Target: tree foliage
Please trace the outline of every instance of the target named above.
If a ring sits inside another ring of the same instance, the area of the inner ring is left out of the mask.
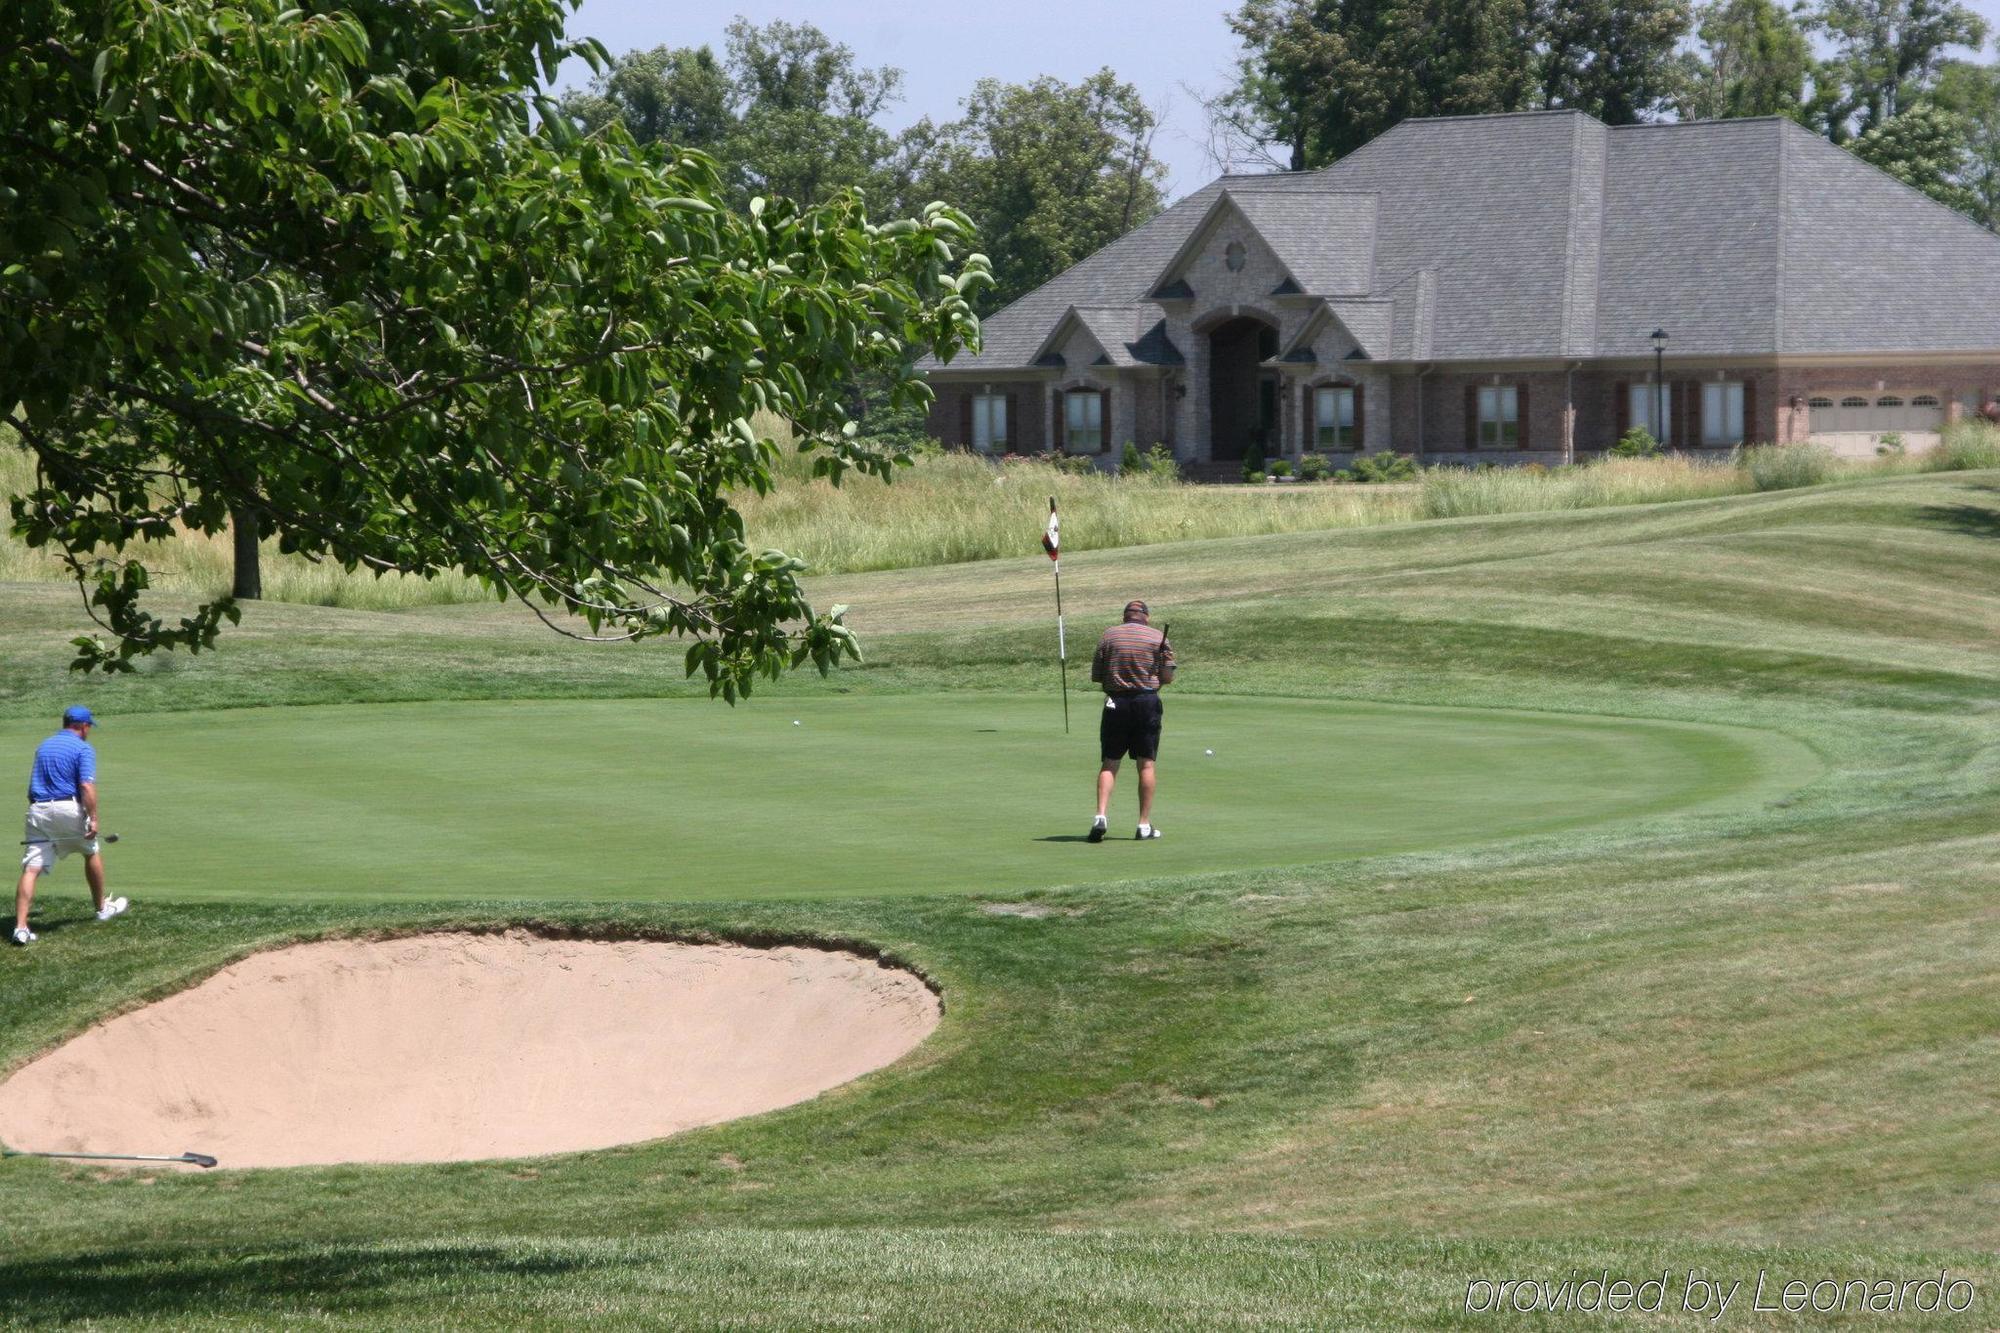
[[[1933,98],[1940,108],[1956,116],[1966,135],[1966,160],[1961,182],[1976,202],[1970,214],[1989,229],[2000,233],[2000,67],[1955,60],[1941,70]]]
[[[1976,193],[1962,182],[1971,164],[1964,121],[1930,101],[1921,101],[1865,133],[1853,145],[1857,156],[1951,208],[1974,215],[1981,203]]]
[[[532,119],[530,89],[580,46],[563,39],[564,0],[345,0],[306,11],[271,0],[16,0],[0,10],[0,141],[0,392],[37,464],[36,485],[11,503],[17,533],[64,553],[109,639],[79,639],[79,666],[120,669],[156,648],[208,648],[235,606],[216,598],[171,625],[148,611],[145,545],[182,527],[218,533],[232,509],[251,513],[284,549],[362,569],[429,575],[462,567],[585,638],[688,637],[687,667],[732,699],[759,676],[853,651],[837,611],[818,614],[803,596],[796,559],[747,549],[730,492],[767,486],[776,447],[748,425],[759,408],[793,421],[827,473],[889,473],[892,457],[849,436],[842,390],[863,372],[885,375],[902,401],[925,399],[907,369],[913,348],[949,355],[978,336],[968,296],[984,279],[984,260],[958,253],[969,223],[949,208],[877,226],[851,194],[806,209],[780,199],[731,213],[713,163],[697,154],[639,150],[617,125],[584,139],[551,104]]]
[[[1073,85],[1046,76],[1024,85],[981,79],[965,101],[963,118],[934,131],[935,149],[920,180],[928,195],[950,199],[973,217],[993,267],[992,305],[1002,304],[1043,283],[1159,212],[1165,171],[1150,149],[1157,122],[1135,89],[1105,69]]]
[[[1543,0],[1537,23],[1540,44],[1540,105],[1582,110],[1609,124],[1629,124],[1657,117],[1669,105],[1681,79],[1676,50],[1691,25],[1688,0]]]
[[[850,50],[812,25],[776,21],[761,27],[739,17],[727,29],[725,57],[719,60],[710,48],[654,48],[621,56],[584,91],[568,95],[562,109],[583,127],[594,129],[616,119],[639,143],[701,149],[721,162],[735,203],[740,207],[756,196],[782,196],[804,203],[821,202],[842,189],[858,189],[880,206],[900,202],[907,191],[904,141],[881,126],[880,117],[899,98],[903,74],[894,68],[863,68]]]
[[[1928,91],[1954,46],[1978,48],[1984,41],[1988,26],[1973,10],[1955,0],[1820,0],[1809,12],[1809,26],[1832,44],[1832,53],[1819,72],[1820,95],[1814,111],[1833,141],[1841,144],[1885,124]]]
[[[1695,28],[1698,49],[1688,57],[1675,103],[1680,118],[1690,120],[1782,115],[1803,120],[1814,59],[1806,33],[1791,13],[1773,0],[1714,0],[1697,10]]]
[[[1470,0],[1247,0],[1229,22],[1246,47],[1235,87],[1210,107],[1230,159],[1247,157],[1298,170],[1335,161],[1406,118],[1572,106],[1620,124],[1657,114],[1668,104],[1678,82],[1677,45],[1689,25],[1686,0]]]

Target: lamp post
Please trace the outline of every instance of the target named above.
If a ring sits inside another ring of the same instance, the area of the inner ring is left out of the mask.
[[[1665,448],[1668,442],[1664,437],[1667,432],[1664,408],[1663,356],[1668,335],[1663,329],[1655,328],[1650,337],[1656,355],[1654,428],[1660,445]]]

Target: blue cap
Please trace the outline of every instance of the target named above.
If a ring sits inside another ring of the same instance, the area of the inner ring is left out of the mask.
[[[87,706],[75,705],[66,709],[63,715],[63,723],[66,727],[76,725],[95,725],[95,719],[91,711]]]

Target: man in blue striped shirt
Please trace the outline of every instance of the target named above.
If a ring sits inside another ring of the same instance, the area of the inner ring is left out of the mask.
[[[104,869],[97,837],[98,819],[95,753],[87,738],[96,721],[88,708],[74,705],[64,713],[62,729],[38,746],[31,769],[22,873],[17,887],[14,944],[27,945],[37,938],[28,925],[37,879],[71,851],[84,853],[86,875],[99,921],[108,921],[128,910],[126,898],[106,898]]]

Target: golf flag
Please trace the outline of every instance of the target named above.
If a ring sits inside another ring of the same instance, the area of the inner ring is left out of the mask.
[[[1060,590],[1059,539],[1059,521],[1055,496],[1051,496],[1049,502],[1049,517],[1042,538],[1042,544],[1051,561],[1054,574],[1058,637],[1059,670],[1061,675],[1065,734],[1069,732],[1069,714],[1067,698],[1067,666],[1066,637]]]

